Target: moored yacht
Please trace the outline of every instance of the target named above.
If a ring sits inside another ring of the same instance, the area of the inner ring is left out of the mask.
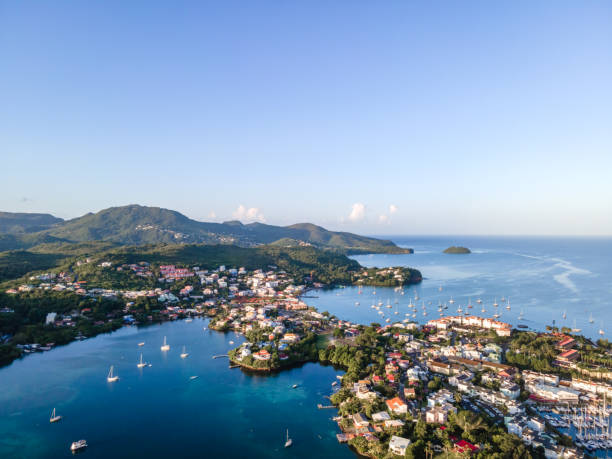
[[[292,439],[289,437],[288,430],[287,428],[286,439],[286,441],[284,447],[287,448],[291,446],[292,446]]]
[[[186,352],[186,348],[187,347],[183,346],[182,353],[181,352],[180,357],[184,359],[185,358],[189,356],[190,355]]]
[[[137,367],[140,368],[144,368],[147,364],[147,363],[143,361],[143,355],[141,352],[139,363],[137,363]]]
[[[111,365],[107,378],[107,381],[110,382],[114,382],[118,380],[119,378],[118,376],[114,374],[114,366]]]
[[[160,349],[162,350],[160,351],[168,351],[170,348],[171,347],[167,344],[167,340],[165,335],[163,344]]]
[[[50,423],[52,423],[60,421],[62,418],[62,416],[56,415],[56,409],[54,408],[51,415],[50,419]]]
[[[72,443],[70,449],[73,452],[75,452],[83,449],[87,447],[87,443],[86,440],[82,439]]]

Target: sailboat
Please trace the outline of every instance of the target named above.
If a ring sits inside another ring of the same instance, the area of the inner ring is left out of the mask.
[[[498,307],[498,302],[497,304],[496,297],[493,304],[494,307]]]
[[[190,354],[186,353],[186,349],[184,345],[183,347],[182,352],[180,355],[180,357],[184,359],[184,358],[188,357],[188,355]]]
[[[577,333],[581,332],[581,329],[576,327],[576,319],[574,319],[573,325],[572,332]]]
[[[292,440],[289,436],[288,434],[288,430],[287,428],[286,437],[286,441],[284,447],[287,448],[291,446],[292,446]]]
[[[511,309],[510,304],[509,297],[507,301],[506,309],[509,310]]]
[[[476,300],[478,301],[475,301],[479,304],[483,302],[482,301],[479,297],[479,299]]]
[[[591,312],[589,319],[589,323],[594,323],[594,321],[592,313]]]
[[[167,343],[166,336],[164,336],[164,340],[163,344],[160,349],[163,351],[167,351],[171,348],[170,347]]]
[[[50,419],[50,423],[52,423],[60,421],[62,418],[62,416],[56,415],[56,409],[54,408],[51,415]]]
[[[140,359],[138,364],[137,365],[138,368],[143,368],[147,365],[143,360],[143,355],[141,352],[140,357]]]
[[[524,315],[523,309],[521,309],[521,311],[518,317],[519,320],[522,320]]]
[[[567,313],[566,315],[566,311],[565,309],[562,316],[564,320],[565,318],[566,320]]]
[[[451,296],[451,299],[449,301],[450,304],[454,304],[454,302],[455,302],[453,298]]]
[[[440,285],[438,290],[440,291],[438,292],[442,292],[443,288],[442,285]]]
[[[603,321],[601,324],[601,327],[599,331],[599,334],[603,336],[604,334],[603,325]]]
[[[469,298],[467,308],[469,309],[473,308],[473,305],[471,303],[471,298]]]
[[[484,304],[481,310],[482,313],[485,313],[486,311],[485,306],[484,308]]]
[[[110,370],[107,377],[107,381],[110,382],[114,382],[118,380],[119,378],[119,377],[113,374],[114,366],[111,365]]]

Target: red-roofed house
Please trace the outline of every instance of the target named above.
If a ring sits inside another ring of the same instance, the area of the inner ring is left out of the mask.
[[[568,350],[572,348],[575,344],[575,340],[571,337],[567,337],[561,341],[557,344],[557,347],[562,350]]]
[[[465,440],[461,440],[456,443],[454,448],[456,452],[463,453],[470,453],[474,452],[478,450],[478,447],[470,443]]]
[[[578,351],[574,349],[570,349],[570,350],[564,352],[558,356],[558,360],[564,363],[567,363],[575,361],[579,358],[580,355]]]
[[[387,400],[385,402],[388,408],[388,409],[397,414],[403,414],[407,413],[407,408],[408,408],[406,403],[398,397],[395,397],[395,398]]]

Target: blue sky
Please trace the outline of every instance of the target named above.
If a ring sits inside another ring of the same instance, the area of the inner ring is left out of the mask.
[[[334,229],[376,234],[612,234],[612,3],[605,1],[500,1],[436,2],[306,1],[207,2],[199,1],[0,2],[0,153],[1,157],[0,210],[50,213],[66,218],[112,206],[134,203],[172,208],[199,220],[258,219],[277,225],[309,221]]]

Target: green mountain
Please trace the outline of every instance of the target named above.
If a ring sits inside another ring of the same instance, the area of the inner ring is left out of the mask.
[[[22,213],[0,212],[0,233],[16,234],[37,232],[51,227],[56,224],[63,222],[63,219],[55,217],[49,214],[31,213]]]
[[[315,247],[336,249],[348,253],[411,253],[411,249],[400,248],[390,241],[366,237],[344,232],[333,232],[312,224],[305,223],[282,227],[259,223],[243,224],[237,221],[218,223],[211,223],[195,221],[178,212],[161,208],[135,205],[105,209],[96,213],[91,213],[71,220],[55,222],[48,228],[38,232],[25,235],[0,235],[0,250],[23,249],[42,243],[104,241],[122,245],[165,244],[209,244],[236,245],[242,247],[251,247],[264,244],[287,245],[311,245]]]

